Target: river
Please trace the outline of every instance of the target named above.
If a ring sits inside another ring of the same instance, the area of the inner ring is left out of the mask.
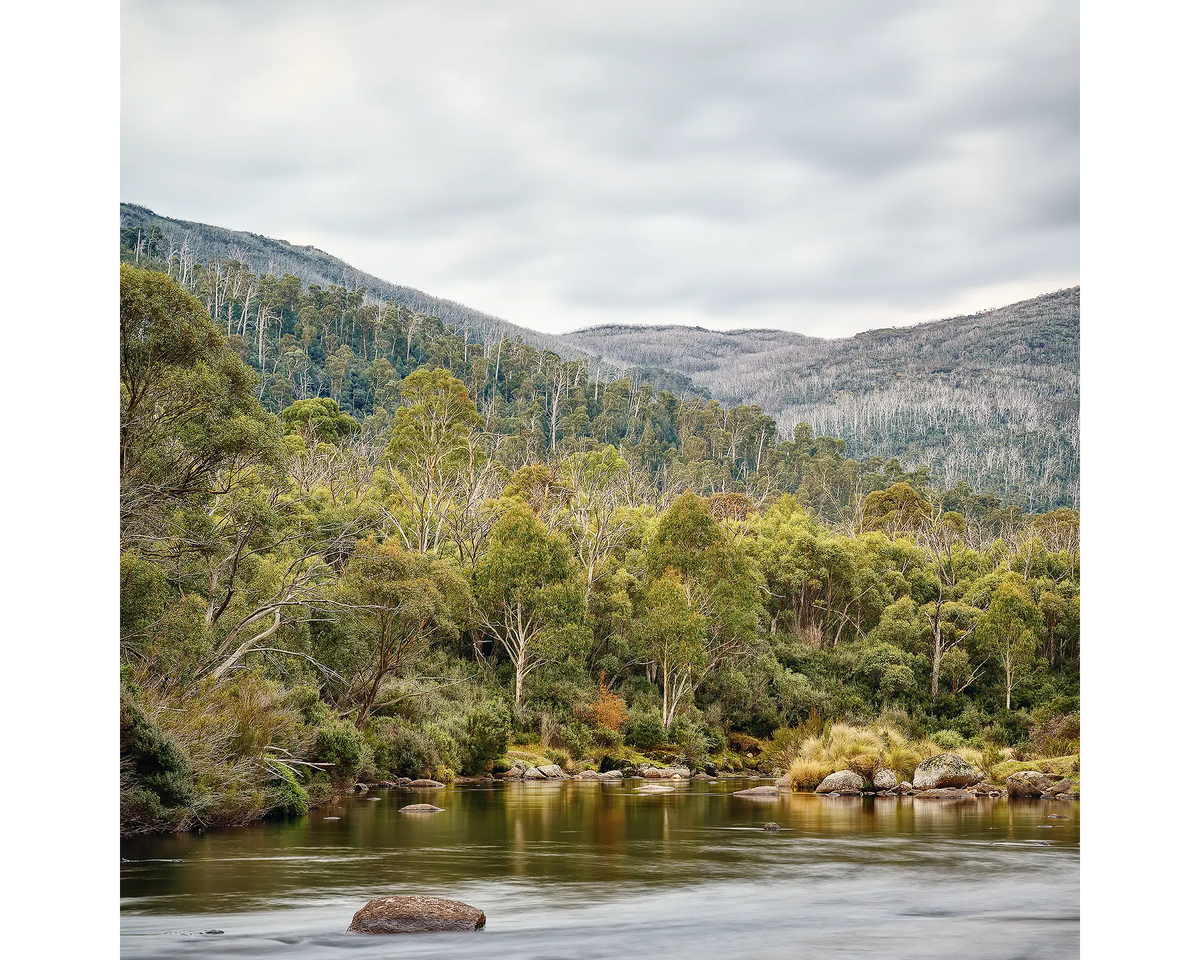
[[[783,957],[1064,958],[1079,955],[1079,801],[823,797],[786,791],[779,799],[751,800],[729,796],[749,781],[686,782],[669,795],[637,795],[634,782],[497,783],[422,791],[380,790],[294,820],[200,833],[125,839],[121,846],[121,956],[128,958],[433,958]],[[344,933],[354,912],[372,897],[412,892],[461,900],[486,912],[486,927],[477,933],[365,936]],[[446,809],[437,814],[401,814],[402,804],[430,801]],[[763,831],[766,820],[781,824],[778,832]]]

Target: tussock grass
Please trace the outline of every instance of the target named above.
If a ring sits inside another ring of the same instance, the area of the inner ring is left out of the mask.
[[[894,724],[885,722],[870,726],[854,726],[837,722],[822,734],[808,736],[796,742],[777,735],[776,742],[782,747],[776,755],[777,760],[788,759],[787,777],[795,789],[813,789],[829,774],[842,769],[851,770],[870,780],[879,768],[892,769],[901,781],[912,780],[917,766],[926,759],[948,751],[934,739],[910,739]],[[987,771],[991,759],[980,748],[964,745],[952,751],[974,765]]]
[[[1015,760],[1006,760],[996,764],[992,771],[994,777],[1001,781],[1015,773],[1028,770],[1037,770],[1048,774],[1073,777],[1077,779],[1080,771],[1080,754],[1073,754],[1064,756],[1021,761]]]

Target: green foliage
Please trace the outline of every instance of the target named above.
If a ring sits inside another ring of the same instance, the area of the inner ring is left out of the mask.
[[[643,750],[652,749],[665,741],[666,735],[661,716],[657,713],[647,712],[640,712],[630,715],[627,721],[626,741],[630,746]]]
[[[296,401],[281,411],[280,418],[285,428],[291,433],[301,434],[318,442],[331,443],[357,432],[360,428],[358,422],[346,414],[340,412],[335,400],[328,398],[309,398]]]
[[[333,720],[317,728],[314,755],[320,762],[331,764],[330,777],[336,783],[345,783],[356,779],[373,761],[373,752],[362,732],[348,720]]]
[[[405,776],[414,779],[431,776],[435,769],[443,762],[436,743],[431,737],[422,731],[394,721],[386,721],[377,728],[374,743],[374,757],[377,770],[383,775]]]

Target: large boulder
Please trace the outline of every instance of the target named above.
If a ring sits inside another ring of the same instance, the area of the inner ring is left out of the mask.
[[[539,780],[543,780],[547,779],[546,775],[537,767],[527,767],[523,773],[523,779]]]
[[[429,804],[420,803],[416,804],[410,804],[400,808],[399,812],[408,814],[411,813],[431,813],[442,812],[442,808]]]
[[[484,912],[460,901],[422,896],[392,896],[373,899],[354,914],[348,933],[381,934],[417,933],[478,930],[484,926],[486,918]]]
[[[1019,771],[1006,778],[1005,785],[1010,797],[1039,797],[1057,783],[1060,778],[1049,776],[1039,771]]]
[[[983,773],[962,758],[952,753],[945,753],[923,761],[917,768],[914,776],[913,785],[916,790],[925,790],[939,788],[964,788],[980,782],[984,779]]]
[[[602,780],[619,781],[623,780],[623,775],[620,770],[615,769],[602,772],[600,777]]]
[[[420,788],[429,789],[442,788],[446,785],[435,780],[422,778],[412,780],[406,785],[410,788]]]
[[[547,779],[563,780],[568,779],[568,775],[563,771],[559,765],[555,764],[542,765],[537,768],[544,776]]]
[[[863,779],[860,775],[849,770],[841,770],[827,776],[817,787],[815,792],[821,794],[838,793],[861,792],[865,784]]]
[[[886,768],[879,768],[875,773],[872,779],[873,784],[877,790],[882,791],[890,790],[896,788],[899,783],[896,773],[890,769]]]
[[[770,786],[760,786],[734,792],[731,796],[745,798],[777,798],[780,794],[780,788],[771,784]]]
[[[584,770],[574,776],[576,780],[580,780],[597,781],[601,779],[601,775],[599,772],[592,770]]]

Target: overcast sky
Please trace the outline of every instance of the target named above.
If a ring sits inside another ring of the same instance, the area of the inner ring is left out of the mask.
[[[973,312],[1079,282],[1078,2],[1006,0],[662,3],[658,2],[248,2],[126,0],[122,6],[122,198],[167,215],[313,244],[366,271],[540,330],[559,332],[604,322],[685,323],[718,328],[769,326],[828,336]]]

